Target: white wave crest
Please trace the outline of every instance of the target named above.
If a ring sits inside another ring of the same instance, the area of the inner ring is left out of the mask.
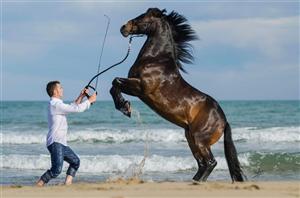
[[[80,168],[80,172],[93,173],[122,173],[124,172],[133,165],[139,164],[142,160],[144,156],[130,155],[126,156],[116,155],[98,155],[96,156],[80,156],[81,162]],[[172,156],[168,157],[157,155],[153,155],[145,159],[145,164],[142,170],[144,172],[170,172],[185,171],[197,168],[197,164],[192,156],[186,157]],[[1,155],[2,162],[0,168],[5,168],[27,170],[25,169],[38,170],[46,170],[50,168],[50,156],[46,155]],[[215,170],[226,170],[228,169],[226,161],[224,157],[216,157],[218,164]],[[250,155],[240,155],[239,158],[242,165],[248,166],[249,164],[248,157]],[[68,165],[65,161],[64,166],[64,171],[66,171]]]
[[[89,129],[85,131],[80,131],[72,132],[68,134],[68,141],[88,142],[92,143],[96,142],[107,143],[117,143],[136,142],[143,141],[147,140],[153,142],[184,142],[186,141],[182,130],[178,129],[129,129],[125,131],[118,129],[102,129],[98,131],[96,130]],[[20,133],[15,133],[13,132],[9,133],[0,133],[1,142],[5,144],[36,144],[45,143],[46,134],[32,134],[28,133],[24,134]]]
[[[128,130],[115,129],[90,129],[79,131],[72,132],[68,134],[68,141],[76,142],[99,143],[122,143],[146,141],[153,142],[168,142],[173,143],[186,142],[183,130],[181,129],[126,129]],[[233,128],[232,131],[233,140],[237,141],[242,140],[254,142],[300,142],[300,127],[282,127],[262,128],[264,129],[245,127],[247,128]],[[38,144],[45,143],[46,134],[29,133],[21,132],[2,132],[0,135],[0,142],[4,144]],[[223,141],[222,137],[219,141]]]
[[[0,133],[0,142],[3,144],[36,144],[45,143],[46,135],[44,134],[36,134],[24,132],[25,133],[17,132],[8,132],[10,133],[5,132],[4,133]]]
[[[278,127],[266,128],[260,129],[252,127],[253,128],[247,127],[249,128],[237,128],[232,130],[232,135],[234,140],[246,140],[260,142],[299,142],[300,140],[300,127]]]

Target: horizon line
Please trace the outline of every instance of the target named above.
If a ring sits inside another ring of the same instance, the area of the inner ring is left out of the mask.
[[[300,101],[299,97],[298,99],[222,99],[216,101]],[[48,101],[50,100],[1,100],[1,102],[43,102]],[[100,100],[96,100],[99,102],[113,102],[113,100],[109,99],[104,99]],[[135,99],[130,101],[139,102],[144,102],[138,99]],[[69,102],[73,100],[62,100]]]

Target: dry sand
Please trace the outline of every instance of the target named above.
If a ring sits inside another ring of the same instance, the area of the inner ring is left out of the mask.
[[[104,198],[128,198],[133,197],[138,198],[155,197],[159,198],[164,197],[186,198],[213,197],[270,197],[275,198],[296,197],[300,197],[300,182],[296,181],[290,182],[254,182],[236,183],[232,184],[228,182],[211,182],[196,184],[189,182],[144,182],[137,180],[118,180],[120,181],[97,183],[77,183],[70,186],[65,186],[61,185],[41,187],[29,186],[5,186],[1,187],[1,197],[5,198],[8,197],[31,197],[29,198],[40,197],[42,198],[47,197],[55,198],[60,197],[64,198],[71,197],[76,197],[87,198],[91,197]]]

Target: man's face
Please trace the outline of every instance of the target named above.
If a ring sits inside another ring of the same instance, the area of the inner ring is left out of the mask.
[[[63,86],[62,88],[61,84],[56,84],[56,89],[55,87],[54,93],[56,97],[61,98],[63,97]]]

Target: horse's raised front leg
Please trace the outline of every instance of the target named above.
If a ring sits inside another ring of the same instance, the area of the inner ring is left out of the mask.
[[[123,92],[123,93],[134,96],[139,96],[141,93],[141,89],[140,80],[136,78],[115,78],[112,83],[112,87],[110,90],[110,92],[113,98],[115,106],[115,108],[119,110],[125,115],[129,117],[131,116],[131,113],[130,102],[124,99],[121,93]]]

